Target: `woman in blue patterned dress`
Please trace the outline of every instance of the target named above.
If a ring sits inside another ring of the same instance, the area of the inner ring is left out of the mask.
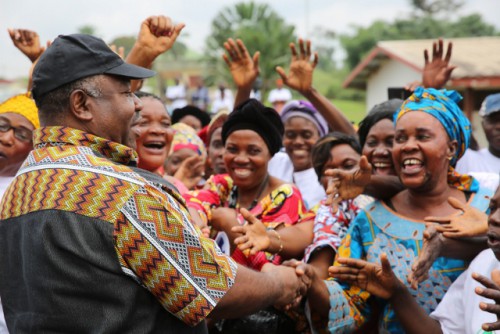
[[[386,252],[393,270],[401,281],[406,282],[411,266],[421,250],[425,223],[424,218],[428,216],[446,216],[460,213],[446,201],[450,196],[482,211],[487,210],[490,193],[481,190],[476,180],[468,176],[456,174],[453,167],[468,146],[470,138],[470,124],[456,103],[462,97],[454,91],[441,91],[419,87],[394,116],[396,130],[393,151],[394,167],[405,189],[387,201],[376,201],[366,207],[351,224],[346,236],[338,250],[338,256],[359,259],[365,259],[369,262],[378,262],[382,252]],[[372,317],[378,317],[380,332],[398,333],[403,332],[390,305],[355,286],[350,286],[331,279],[314,283],[308,295],[312,313],[324,321],[317,329],[334,333],[352,332],[359,328]],[[467,266],[465,261],[441,257],[436,260],[429,272],[429,277],[414,291],[407,282],[408,287],[420,305],[429,313],[433,311],[451,284]]]

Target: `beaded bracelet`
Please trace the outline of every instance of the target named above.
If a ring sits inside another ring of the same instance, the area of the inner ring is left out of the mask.
[[[276,230],[272,229],[271,231],[273,231],[276,235],[280,244],[279,249],[275,254],[279,254],[283,249],[284,248],[280,234]]]

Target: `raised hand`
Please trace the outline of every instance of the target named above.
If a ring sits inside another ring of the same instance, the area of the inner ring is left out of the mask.
[[[467,204],[464,204],[454,197],[449,197],[448,202],[455,208],[462,211],[463,213],[459,215],[454,214],[446,217],[425,217],[426,222],[438,223],[435,227],[438,232],[442,232],[445,237],[452,238],[463,238],[480,236],[486,234],[488,227],[488,216],[484,213],[473,207]]]
[[[309,92],[312,88],[312,83],[313,73],[318,61],[318,55],[316,51],[311,62],[311,42],[307,40],[304,46],[304,41],[299,38],[299,54],[298,54],[294,43],[290,43],[290,48],[292,55],[289,72],[288,76],[282,67],[277,67],[276,70],[286,85],[302,94]]]
[[[443,241],[440,233],[436,229],[435,224],[427,224],[423,236],[423,247],[417,259],[411,268],[412,272],[408,276],[408,283],[410,283],[413,289],[417,289],[419,284],[428,278],[428,272],[437,257],[439,257],[441,253],[441,249],[443,245]]]
[[[336,212],[338,208],[338,203],[344,200],[352,199],[363,193],[365,187],[369,184],[372,172],[372,168],[366,157],[362,156],[359,163],[359,167],[351,171],[347,171],[339,169],[331,169],[325,171],[324,175],[330,179],[327,189],[326,188],[327,198],[325,204],[333,206],[333,212]]]
[[[331,266],[329,269],[330,276],[365,290],[374,295],[386,299],[390,299],[394,294],[399,285],[402,284],[393,272],[389,261],[386,254],[382,252],[381,257],[381,265],[368,262],[363,260],[347,258],[338,258],[338,262],[343,266]]]
[[[120,58],[125,59],[125,51],[124,47],[118,47],[114,44],[110,45],[109,44],[110,49],[120,57]]]
[[[204,157],[198,155],[194,155],[184,160],[179,167],[174,176],[174,177],[182,182],[189,189],[193,189],[200,181],[204,177],[205,162]]]
[[[264,251],[268,249],[270,245],[270,239],[267,233],[267,230],[264,224],[247,210],[243,208],[240,211],[240,213],[247,222],[245,225],[233,226],[231,232],[243,234],[242,236],[236,238],[234,242],[240,250],[244,251],[248,249],[250,250],[250,254],[253,255],[260,251]]]
[[[258,76],[260,71],[259,68],[259,62],[260,52],[258,51],[254,53],[253,57],[250,57],[246,47],[241,39],[234,41],[231,37],[224,43],[224,47],[227,52],[222,56],[229,68],[235,84],[238,88],[251,88],[254,82]]]
[[[496,269],[491,272],[491,280],[484,276],[480,275],[477,273],[472,274],[473,279],[474,279],[484,286],[485,288],[480,287],[476,287],[475,292],[478,295],[488,299],[492,299],[495,303],[486,303],[482,302],[479,306],[483,311],[496,315],[498,321],[491,323],[484,323],[481,328],[485,331],[492,332],[496,330],[500,330],[500,270]]]
[[[424,59],[425,63],[423,71],[422,82],[423,86],[427,88],[434,88],[438,89],[443,88],[446,83],[450,78],[452,71],[457,67],[449,65],[452,53],[452,42],[448,43],[448,47],[443,59],[444,50],[443,47],[443,40],[439,39],[438,41],[433,43],[432,54],[432,60],[429,61],[428,49],[424,50]]]
[[[39,36],[35,31],[24,29],[8,29],[8,32],[13,43],[19,50],[31,60],[31,62],[35,62],[45,50],[46,47],[41,46]],[[47,47],[51,44],[47,42]]]
[[[172,47],[180,33],[185,26],[182,22],[174,26],[172,21],[169,17],[163,16],[151,16],[142,22],[137,40],[136,45],[149,54],[154,59],[159,55],[167,51]]]

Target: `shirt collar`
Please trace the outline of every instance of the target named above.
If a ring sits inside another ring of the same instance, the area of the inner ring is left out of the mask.
[[[59,146],[64,145],[85,146],[113,161],[118,163],[127,165],[132,164],[136,165],[137,163],[138,156],[135,150],[127,146],[73,128],[57,126],[51,127],[42,127],[33,131],[33,139],[35,150],[47,146]]]

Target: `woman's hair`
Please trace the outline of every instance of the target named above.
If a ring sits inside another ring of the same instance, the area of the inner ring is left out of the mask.
[[[355,136],[345,134],[345,133],[335,131],[326,135],[319,139],[313,147],[311,155],[312,157],[312,163],[319,180],[320,179],[325,165],[330,159],[330,152],[332,148],[338,145],[343,144],[347,144],[353,148],[357,153],[361,154],[361,147],[358,141]]]
[[[370,130],[375,124],[384,119],[388,119],[392,122],[395,113],[401,106],[404,101],[400,99],[392,99],[376,105],[371,109],[366,117],[360,122],[358,130],[358,134],[359,140],[361,147],[364,147],[365,142],[367,137]]]
[[[363,148],[368,135],[372,127],[380,121],[386,119],[392,121],[395,111],[382,111],[372,114],[368,114],[359,124],[358,132],[359,142]]]
[[[173,124],[179,123],[181,119],[185,117],[186,116],[190,115],[198,119],[203,127],[204,127],[209,124],[209,123],[211,119],[209,114],[197,107],[192,105],[187,105],[181,108],[178,108],[173,111],[171,119]]]
[[[147,98],[147,97],[155,99],[162,103],[163,106],[164,104],[164,103],[159,96],[158,96],[154,94],[142,91],[137,91],[134,93],[138,98],[142,99],[143,98]]]

